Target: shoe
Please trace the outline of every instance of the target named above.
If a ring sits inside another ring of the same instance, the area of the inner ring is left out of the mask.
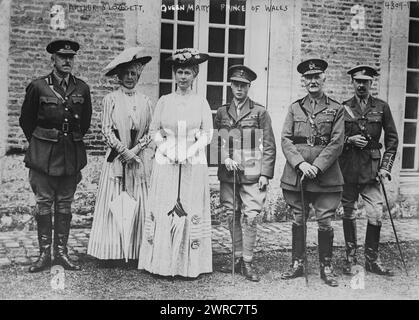
[[[241,274],[243,259],[242,257],[237,257],[235,260],[234,269],[235,273],[239,274],[240,272]],[[232,273],[231,262],[230,264],[222,266],[219,269],[220,272],[225,273]]]
[[[259,276],[256,272],[253,267],[252,262],[247,262],[243,260],[241,271],[241,273],[246,279],[254,282],[258,282],[260,281],[260,277]]]
[[[320,265],[320,271],[321,279],[323,279],[326,284],[332,287],[337,287],[338,285],[331,262],[330,258],[325,258],[323,262]]]
[[[303,260],[295,260],[291,266],[291,268],[286,272],[285,272],[281,275],[281,279],[286,280],[293,279],[299,277],[303,277],[304,275],[304,269]]]

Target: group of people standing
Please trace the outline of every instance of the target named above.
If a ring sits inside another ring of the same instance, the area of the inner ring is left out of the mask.
[[[234,249],[234,270],[250,281],[261,280],[252,261],[257,233],[257,222],[264,204],[269,180],[273,178],[276,156],[276,148],[271,119],[265,107],[248,97],[249,88],[258,75],[243,64],[231,66],[228,71],[233,100],[218,108],[213,122],[209,103],[193,89],[200,65],[209,59],[208,55],[189,48],[177,50],[167,61],[172,67],[176,88],[174,92],[161,97],[154,108],[149,97],[139,92],[137,84],[144,67],[152,60],[140,47],[126,49],[104,68],[104,76],[117,76],[119,88],[103,97],[101,125],[103,135],[108,146],[101,172],[87,253],[103,261],[126,259],[138,261],[138,268],[154,274],[196,278],[199,274],[212,272],[210,195],[206,147],[215,137],[219,143],[219,158],[220,202],[226,208]],[[318,237],[321,277],[329,286],[338,286],[332,265],[333,230],[330,220],[341,202],[344,208],[343,223],[347,255],[344,272],[351,275],[357,248],[355,205],[359,195],[364,199],[368,220],[365,251],[367,271],[388,275],[392,272],[383,267],[377,254],[381,224],[382,200],[377,177],[389,178],[398,143],[397,134],[388,104],[369,94],[376,71],[368,66],[357,66],[349,71],[355,90],[355,96],[341,105],[323,92],[327,62],[320,59],[308,59],[297,66],[308,94],[289,106],[282,132],[281,144],[286,160],[281,181],[284,198],[295,214],[292,229],[292,268],[283,274],[283,280],[304,275],[304,226],[309,204],[313,206],[319,226]],[[89,129],[92,111],[89,87],[70,73],[80,44],[70,40],[54,40],[47,46],[54,68],[50,74],[33,81],[27,88],[20,119],[20,124],[29,143],[24,162],[29,169],[29,178],[37,203],[36,216],[40,256],[28,271],[39,272],[52,264],[52,219],[54,215],[54,262],[70,270],[80,270],[79,266],[68,257],[67,246],[71,217],[71,205],[77,185],[81,179],[80,171],[86,164],[86,152],[83,137]],[[379,139],[384,128],[385,153],[381,162]],[[219,271],[232,272],[226,265]],[[306,201],[302,202],[301,191],[305,194]]]

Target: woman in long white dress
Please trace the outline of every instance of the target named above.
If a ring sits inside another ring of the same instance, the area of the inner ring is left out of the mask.
[[[210,143],[212,135],[212,118],[210,108],[205,98],[192,92],[191,86],[199,71],[198,64],[208,60],[208,55],[200,53],[192,49],[183,49],[176,52],[171,59],[175,79],[177,86],[176,92],[162,96],[157,103],[149,133],[158,146],[156,152],[150,184],[148,207],[146,218],[145,237],[142,242],[139,263],[139,269],[144,269],[151,273],[167,276],[197,277],[199,274],[212,272],[211,222],[210,209],[210,199],[208,169],[205,151],[206,145]],[[176,203],[178,210],[172,210]],[[179,202],[177,202],[179,192]]]
[[[102,260],[138,259],[143,232],[148,184],[151,171],[151,158],[154,152],[148,145],[149,138],[148,133],[152,115],[152,104],[150,98],[139,92],[136,86],[141,74],[144,65],[151,60],[151,56],[143,56],[141,48],[136,47],[125,50],[119,55],[105,68],[106,76],[118,75],[120,85],[118,89],[108,94],[103,98],[102,131],[108,147],[101,173],[87,253],[92,256]],[[120,218],[110,208],[110,204],[123,190],[123,186],[126,191],[136,202],[133,216],[128,228],[123,228]],[[125,238],[129,239],[129,245],[125,246]]]

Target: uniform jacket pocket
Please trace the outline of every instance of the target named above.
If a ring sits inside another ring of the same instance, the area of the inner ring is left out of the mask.
[[[41,96],[40,99],[40,103],[43,104],[58,104],[58,98],[54,97],[46,96]]]
[[[318,133],[322,135],[329,135],[331,132],[333,124],[334,119],[334,115],[330,114],[324,115],[319,115],[316,119],[318,129]]]
[[[71,98],[73,103],[76,104],[78,103],[83,104],[84,102],[84,97],[78,96],[72,96]]]
[[[307,119],[305,116],[296,115],[294,118],[294,137],[297,136],[308,136],[308,132]]]
[[[49,175],[49,166],[52,150],[55,143],[52,143],[51,141],[44,138],[42,139],[38,138],[34,133],[33,135],[28,148],[25,156],[24,161],[27,167],[32,168],[36,170],[44,173]]]

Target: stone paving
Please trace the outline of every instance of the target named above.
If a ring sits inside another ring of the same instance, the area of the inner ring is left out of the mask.
[[[6,267],[12,264],[25,265],[29,264],[37,259],[38,253],[38,247],[36,231],[14,231],[0,233],[0,267]],[[263,223],[258,226],[258,234],[256,252],[263,252],[277,250],[291,250],[291,222],[276,222],[274,223]],[[68,243],[69,253],[73,257],[86,255],[90,229],[72,229]],[[212,241],[214,254],[225,254],[231,251],[231,241],[229,232],[224,225],[214,225],[212,231]],[[419,219],[404,219],[395,221],[396,230],[400,241],[410,241],[419,240]],[[395,242],[393,231],[389,220],[383,220],[380,243]],[[307,222],[308,231],[307,240],[307,244],[308,248],[317,246],[317,222]],[[342,225],[342,221],[332,221],[335,232],[334,246],[344,247],[344,239]],[[358,220],[358,244],[362,245],[364,241],[367,220]]]

